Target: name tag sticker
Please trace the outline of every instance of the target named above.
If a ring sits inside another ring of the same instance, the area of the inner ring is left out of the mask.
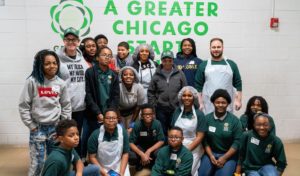
[[[172,153],[170,157],[171,160],[177,160],[177,154]]]
[[[141,133],[140,131],[140,136],[147,136],[147,132],[143,131]]]
[[[259,145],[259,142],[261,142],[257,139],[253,137],[252,136],[250,142],[254,144]]]
[[[215,133],[216,129],[217,128],[213,126],[209,126],[209,131]]]

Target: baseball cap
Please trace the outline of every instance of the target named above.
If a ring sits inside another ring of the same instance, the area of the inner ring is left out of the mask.
[[[79,31],[72,27],[67,28],[64,32],[64,37],[65,37],[69,34],[71,34],[77,37],[78,39],[79,37]]]
[[[172,51],[168,50],[167,51],[163,51],[161,55],[161,60],[163,60],[165,58],[170,58],[174,59],[174,55]]]

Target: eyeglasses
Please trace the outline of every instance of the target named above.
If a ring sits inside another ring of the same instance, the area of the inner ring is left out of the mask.
[[[174,139],[175,141],[179,141],[183,138],[181,137],[174,136],[170,136],[169,135],[168,140],[173,140]]]
[[[114,121],[118,119],[117,117],[104,117],[104,119],[112,121]]]
[[[72,38],[67,38],[63,39],[67,42],[71,42],[74,43],[78,41],[78,40],[79,39],[75,38],[70,39]]]
[[[98,56],[106,58],[112,58],[113,56],[109,54],[108,55],[106,54],[101,54]]]

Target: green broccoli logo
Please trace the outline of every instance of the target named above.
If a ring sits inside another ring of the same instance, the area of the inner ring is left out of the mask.
[[[93,20],[93,15],[92,11],[88,7],[83,4],[83,0],[61,0],[59,4],[51,6],[50,13],[52,19],[51,26],[52,30],[56,33],[58,33],[63,39],[63,36],[64,32],[67,28],[72,27],[79,31],[79,36],[83,37],[89,34],[90,32],[90,26]]]

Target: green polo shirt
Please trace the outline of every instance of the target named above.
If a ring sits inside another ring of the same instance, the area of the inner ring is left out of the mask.
[[[74,149],[70,150],[67,150],[60,147],[56,147],[50,154],[47,158],[44,166],[42,172],[42,176],[69,176],[70,172],[70,169],[71,165],[76,163],[80,158]]]
[[[239,149],[240,137],[242,134],[242,128],[239,119],[234,115],[232,113],[228,112],[223,120],[215,119],[214,116],[214,112],[210,113],[211,114],[206,115],[206,118],[208,126],[208,130],[204,139],[204,145],[206,146],[210,146],[213,152],[222,154],[227,152],[231,147],[237,150]]]
[[[159,141],[164,141],[164,136],[162,127],[159,121],[155,119],[154,119],[151,124],[150,128],[149,128],[145,126],[143,120],[140,120],[136,122],[132,131],[130,134],[129,143],[134,143],[134,144],[139,146],[146,150],[151,147]]]
[[[155,161],[155,165],[152,168],[151,176],[173,175],[178,176],[190,176],[193,162],[193,156],[191,152],[184,146],[182,144],[182,147],[177,151],[176,152],[171,150],[170,146],[166,146],[160,149],[158,153],[157,157]],[[172,174],[166,174],[168,173],[174,173]]]
[[[194,110],[196,111],[197,119],[197,125],[196,132],[206,132],[207,130],[207,125],[204,113],[198,110],[198,109]],[[174,127],[177,120],[181,112],[181,108],[177,108],[173,114],[172,120],[170,125]],[[185,118],[190,119],[195,118],[192,111],[188,112],[183,112],[182,117],[180,118]]]
[[[244,114],[240,117],[240,121],[242,126],[243,131],[247,131],[248,129],[248,116],[245,114]],[[270,120],[270,132],[274,135],[276,135],[276,129],[274,121],[272,117],[268,120]]]
[[[241,138],[241,145],[239,162],[242,166],[243,170],[247,173],[247,171],[254,170],[258,170],[263,166],[269,164],[275,165],[276,166],[278,171],[283,172],[286,167],[287,163],[284,148],[284,146],[281,140],[276,136],[272,134],[269,134],[269,136],[265,138],[261,138],[257,133],[251,130],[244,133]],[[276,162],[276,165],[273,160],[274,158]]]
[[[100,129],[98,128],[93,132],[89,138],[87,146],[88,148],[88,152],[89,154],[93,154],[97,153],[98,149],[98,140],[100,132]],[[103,137],[103,141],[111,141],[118,140],[118,131],[117,126],[112,134],[111,134],[105,131],[105,133]],[[127,132],[122,126],[123,138],[123,153],[128,153],[129,151],[129,144]]]
[[[105,72],[103,71],[98,67],[98,77],[99,92],[100,106],[101,112],[105,112],[105,111],[107,108],[107,101],[109,98],[110,94],[110,90],[113,77],[113,71],[111,69],[107,69]]]
[[[206,80],[205,79],[205,70],[208,61],[203,61],[199,66],[196,73],[195,78],[195,88],[196,88],[198,92],[202,92],[203,87]],[[233,73],[233,78],[232,82],[233,86],[234,87],[238,90],[236,91],[242,91],[242,82],[238,67],[234,61],[227,59],[227,61],[231,68]],[[214,65],[227,65],[227,64],[224,59],[220,61],[215,61],[211,60],[211,64]]]

